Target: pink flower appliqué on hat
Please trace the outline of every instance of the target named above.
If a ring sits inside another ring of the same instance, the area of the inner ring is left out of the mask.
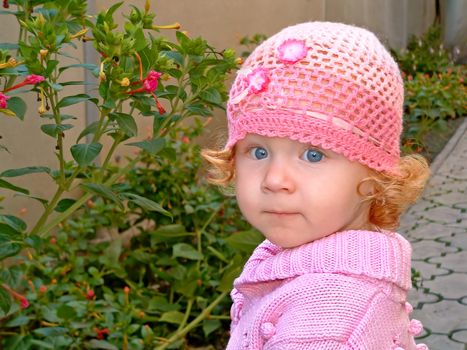
[[[287,39],[278,47],[279,59],[283,62],[288,64],[292,64],[297,62],[305,57],[307,53],[307,48],[304,40],[292,39]]]
[[[265,91],[270,81],[269,75],[269,71],[267,69],[260,67],[258,67],[248,74],[246,78],[248,83],[248,88],[249,92],[257,94],[261,92]]]

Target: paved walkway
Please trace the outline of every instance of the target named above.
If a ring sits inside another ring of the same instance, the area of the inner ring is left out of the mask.
[[[429,346],[430,350],[467,350],[467,117],[432,165],[432,177],[422,199],[408,211],[402,220],[400,232],[411,241],[413,249],[413,267],[420,273],[419,290],[413,289],[408,298],[415,309],[412,317],[420,320],[425,328],[423,334],[417,339],[417,343],[423,342]]]

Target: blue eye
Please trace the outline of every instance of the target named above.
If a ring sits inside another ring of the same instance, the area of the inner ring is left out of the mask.
[[[310,162],[318,162],[322,160],[324,156],[325,155],[321,152],[315,149],[309,149],[305,151],[304,155],[304,159]]]
[[[267,150],[261,147],[255,147],[250,150],[250,152],[251,156],[256,159],[260,160],[265,158],[269,155],[268,154]]]

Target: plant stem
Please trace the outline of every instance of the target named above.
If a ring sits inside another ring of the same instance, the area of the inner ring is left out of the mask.
[[[46,226],[40,230],[35,228],[33,231],[39,235],[40,237],[44,237],[48,232],[61,222],[67,218],[75,211],[81,207],[85,202],[94,195],[91,193],[87,192],[65,211],[61,213],[55,218]],[[108,185],[114,182],[122,175],[134,167],[136,163],[140,160],[139,156],[132,160],[123,168],[107,180],[103,185]],[[47,218],[45,216],[44,222]]]
[[[188,320],[189,316],[190,315],[193,303],[193,299],[189,299],[188,302],[188,304],[185,313],[184,317],[178,329],[179,330],[183,329],[185,326]]]
[[[103,108],[100,113],[100,115],[98,127],[92,141],[93,143],[98,141],[100,138],[102,134],[103,130],[103,123],[106,117],[109,113],[109,110],[105,108]]]
[[[210,313],[228,294],[228,292],[222,292],[219,296],[191,322],[185,327],[181,330],[177,330],[167,341],[168,342],[164,344],[155,348],[155,350],[164,350],[170,345],[177,340],[183,337],[190,331],[197,326],[202,321],[208,317]]]
[[[58,131],[57,146],[59,153],[60,172],[60,176],[59,187],[64,188],[65,184],[65,165],[63,147],[63,137],[61,131]],[[58,98],[58,94],[50,88],[48,95],[53,113],[54,118],[56,125],[61,125],[61,119],[60,112],[56,105]]]
[[[39,219],[34,227],[31,232],[31,235],[36,234],[43,226],[52,212],[59,200],[64,191],[63,187],[58,187],[52,199],[48,204],[47,207]]]
[[[121,139],[121,137],[119,134],[114,140],[110,149],[108,152],[103,164],[102,163],[101,170],[100,179],[102,179],[104,175],[106,168],[113,154],[117,147],[120,143]]]

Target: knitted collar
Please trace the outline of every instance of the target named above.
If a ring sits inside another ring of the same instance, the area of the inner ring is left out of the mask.
[[[405,290],[411,289],[411,250],[410,243],[400,235],[394,232],[354,231],[342,231],[304,245],[288,249],[284,249],[266,240],[257,247],[246,264],[242,273],[234,282],[234,287],[240,290],[242,285],[251,283],[273,281],[291,278],[310,273],[335,273],[365,276],[387,282],[391,282]]]

